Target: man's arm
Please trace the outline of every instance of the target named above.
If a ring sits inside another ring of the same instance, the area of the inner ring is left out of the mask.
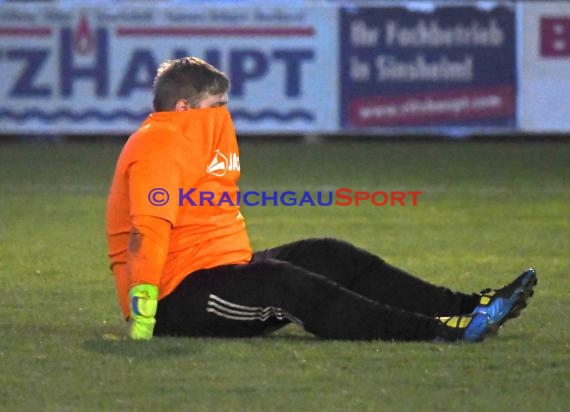
[[[132,221],[132,226],[127,254],[128,260],[127,264],[130,280],[129,300],[130,304],[130,338],[137,340],[148,340],[152,338],[158,301],[160,278],[167,257],[171,227],[170,222],[161,218],[150,216],[133,216]]]

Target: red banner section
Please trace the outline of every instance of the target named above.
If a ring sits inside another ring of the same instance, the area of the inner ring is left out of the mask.
[[[542,17],[540,23],[540,55],[544,57],[570,57],[570,17]]]
[[[495,87],[473,88],[458,90],[438,91],[399,95],[368,97],[357,99],[350,102],[349,107],[349,123],[357,127],[374,126],[411,126],[421,124],[435,124],[460,122],[483,119],[499,119],[515,115],[515,92],[513,86],[497,86]]]

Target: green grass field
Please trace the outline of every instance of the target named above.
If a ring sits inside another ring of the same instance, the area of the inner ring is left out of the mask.
[[[445,142],[345,142],[311,146],[246,141],[241,146],[242,190],[327,190],[345,186],[357,190],[423,190],[416,207],[244,207],[253,246],[258,249],[305,237],[332,236],[349,240],[428,280],[471,292],[502,285],[531,265],[538,269],[539,281],[535,295],[522,317],[507,323],[498,336],[479,344],[454,344],[322,341],[292,326],[265,338],[239,340],[163,338],[144,343],[115,338],[126,333],[115,298],[114,285],[107,264],[103,217],[107,191],[120,145],[112,143],[18,143],[0,144],[0,411],[307,411],[566,411],[570,402],[570,258],[570,143]]]

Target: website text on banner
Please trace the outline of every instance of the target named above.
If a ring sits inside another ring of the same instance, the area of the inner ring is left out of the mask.
[[[415,126],[472,126],[515,127],[516,98],[515,15],[512,7],[504,6],[484,9],[468,6],[440,6],[427,11],[412,10],[404,7],[342,9],[340,33],[341,45],[341,126],[348,128]]]

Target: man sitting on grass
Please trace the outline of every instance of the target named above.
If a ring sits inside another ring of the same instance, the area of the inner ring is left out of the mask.
[[[119,301],[125,318],[130,320],[130,338],[148,340],[154,335],[240,337],[258,336],[293,322],[316,336],[333,339],[368,340],[480,341],[510,318],[518,316],[532,294],[537,278],[534,269],[529,269],[506,286],[497,290],[487,289],[477,294],[464,294],[430,284],[387,263],[379,257],[345,242],[333,239],[307,239],[252,253],[244,220],[237,202],[237,182],[240,175],[239,153],[233,123],[227,108],[229,79],[221,72],[199,58],[190,57],[165,62],[159,67],[154,86],[154,111],[128,140],[118,160],[109,195],[107,209],[107,234],[111,267],[115,277]],[[214,194],[217,204],[197,201],[201,193]]]

